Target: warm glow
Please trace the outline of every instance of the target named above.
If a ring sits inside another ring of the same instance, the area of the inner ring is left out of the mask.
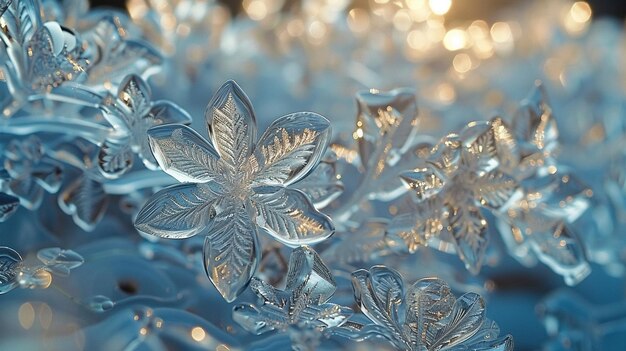
[[[199,342],[205,339],[206,335],[206,333],[202,327],[194,327],[191,331],[191,336],[195,341]]]
[[[453,29],[448,31],[444,37],[443,42],[445,48],[450,51],[455,51],[463,49],[467,46],[468,42],[468,38],[467,34],[464,30],[456,28],[458,29]]]
[[[361,33],[365,32],[369,29],[370,21],[369,15],[367,11],[362,9],[355,8],[350,10],[348,14],[348,25],[351,30],[356,33]]]
[[[570,11],[570,14],[573,20],[580,23],[585,23],[591,18],[592,12],[591,8],[588,3],[584,2],[585,1],[581,1],[573,4]]]
[[[508,23],[504,22],[496,22],[491,28],[491,35],[493,40],[498,43],[503,43],[510,42],[513,37],[511,29]]]
[[[267,16],[268,12],[267,4],[262,0],[252,0],[250,1],[244,0],[243,5],[246,12],[251,19],[258,21],[263,19]]]
[[[437,15],[442,15],[446,14],[449,10],[451,6],[452,2],[451,0],[429,0],[429,6],[432,12]]]
[[[465,73],[469,71],[472,67],[472,62],[470,56],[464,53],[463,53],[456,55],[453,60],[453,66],[456,71],[460,73]]]
[[[18,313],[18,320],[23,329],[29,329],[33,326],[35,319],[35,311],[31,303],[27,303],[22,304],[19,308]]]

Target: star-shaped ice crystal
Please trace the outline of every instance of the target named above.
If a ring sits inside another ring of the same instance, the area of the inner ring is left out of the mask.
[[[316,243],[330,236],[335,229],[329,218],[316,210],[304,192],[288,187],[306,176],[319,162],[327,147],[331,133],[329,122],[323,116],[307,112],[290,114],[277,119],[257,141],[256,121],[252,107],[246,95],[234,81],[227,81],[217,92],[209,104],[205,112],[211,143],[185,125],[165,125],[152,128],[148,131],[152,151],[160,167],[183,184],[163,189],[153,196],[140,211],[134,223],[140,231],[160,237],[180,239],[196,235],[208,228],[204,251],[204,261],[207,275],[226,300],[231,302],[244,290],[256,269],[260,254],[257,231],[266,232],[282,243],[295,246]]]

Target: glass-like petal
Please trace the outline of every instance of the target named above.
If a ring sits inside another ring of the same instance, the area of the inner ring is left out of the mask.
[[[466,293],[455,302],[451,312],[446,318],[439,321],[442,325],[436,332],[431,342],[426,344],[429,349],[441,349],[460,344],[471,337],[478,331],[485,319],[485,305],[484,301],[480,295],[473,293]]]
[[[19,1],[13,0],[6,3],[2,12],[2,19],[4,27],[0,33],[0,37],[4,41],[4,45],[10,46],[23,45],[28,41],[39,27],[43,25],[40,13],[39,3],[32,0],[27,0]]]
[[[8,292],[14,289],[18,285],[17,276],[17,268],[19,264],[22,260],[21,256],[14,250],[10,248],[0,246],[0,295]]]
[[[78,267],[84,263],[83,257],[74,251],[70,250],[66,250],[56,247],[39,250],[37,253],[37,258],[45,264],[46,268],[54,273],[67,276],[71,270]]]
[[[183,184],[171,186],[160,191],[150,198],[140,211],[135,220],[135,227],[142,232],[165,238],[181,239],[193,236],[204,230],[215,215],[214,207],[218,199],[215,183],[203,183],[201,184]]]
[[[19,208],[20,202],[19,198],[10,195],[0,191],[0,222],[4,222]]]
[[[307,306],[300,314],[300,320],[299,324],[310,327],[322,329],[338,327],[345,323],[349,317],[353,314],[351,309],[343,306],[331,303],[326,303],[324,304]]]
[[[319,255],[313,250],[306,246],[300,246],[293,251],[290,257],[288,271],[286,281],[286,290],[297,291],[296,295],[304,294],[312,303],[319,304],[326,302],[334,293],[336,289],[336,283],[329,269],[325,265]]]
[[[132,167],[134,156],[127,139],[124,139],[120,142],[113,140],[106,140],[101,146],[98,155],[98,168],[103,176],[107,178],[113,179],[117,178],[126,172]]]
[[[59,194],[58,203],[61,210],[72,217],[75,223],[85,231],[92,231],[103,217],[108,207],[109,202],[109,198],[103,188],[102,184],[86,176],[80,176]]]
[[[330,140],[331,132],[330,122],[320,115],[309,112],[301,112],[284,116],[274,121],[261,137],[255,149],[254,154],[259,165],[259,173],[254,181],[265,184],[277,184],[288,185],[296,182],[304,177],[318,164],[325,152]]]
[[[358,143],[360,157],[364,167],[369,168],[375,166],[377,160],[371,161],[373,154],[382,146],[389,143],[389,149],[403,149],[411,140],[415,134],[415,127],[417,123],[417,105],[414,90],[406,88],[383,92],[375,90],[358,92],[356,96],[358,112],[357,117],[357,129],[355,133]]]
[[[478,273],[480,269],[488,242],[487,233],[487,222],[480,212],[478,208],[471,206],[465,206],[461,207],[454,207],[450,214],[449,222],[450,226],[450,231],[455,241],[457,253],[469,271],[474,274]]]
[[[418,204],[416,209],[408,213],[397,215],[391,221],[386,231],[386,239],[390,247],[406,246],[404,247],[410,254],[416,252],[420,246],[425,246],[434,241],[448,224],[446,218],[441,210],[441,201],[437,198],[433,198]]]
[[[296,246],[317,243],[331,236],[334,232],[334,226],[330,218],[315,209],[306,195],[298,190],[280,187],[265,186],[254,188],[254,193],[251,198],[257,211],[256,218],[256,224],[265,230],[277,240],[288,245]]]
[[[528,97],[524,100],[513,121],[513,129],[519,139],[533,146],[537,150],[544,151],[550,154],[558,145],[558,128],[550,107],[547,102],[546,94],[542,85],[538,84],[531,92]]]
[[[125,77],[123,81],[121,82],[117,93],[118,101],[120,101],[128,112],[125,116],[128,118],[132,118],[134,120],[126,120],[128,128],[131,130],[135,123],[140,123],[139,119],[148,114],[151,107],[151,93],[149,85],[140,77],[134,74],[132,74]]]
[[[233,177],[250,167],[248,160],[253,151],[257,135],[256,120],[252,106],[248,98],[241,88],[233,81],[227,81],[219,89],[208,104],[205,115],[211,138],[225,166],[228,177]]]
[[[155,125],[168,124],[183,124],[187,125],[192,122],[192,118],[186,111],[176,104],[172,102],[163,100],[158,100],[153,103],[149,113],[154,120]]]
[[[308,176],[294,184],[294,187],[302,191],[310,197],[315,207],[321,209],[328,205],[342,194],[344,189],[343,182],[337,178],[335,163],[328,161],[322,161],[312,171]]]
[[[506,206],[510,201],[514,202],[522,196],[520,187],[517,181],[512,177],[497,170],[492,170],[479,178],[473,186],[475,197],[480,201],[481,205],[494,209],[499,209]]]
[[[407,187],[415,192],[419,200],[427,199],[438,194],[444,188],[444,181],[442,175],[438,172],[436,168],[429,165],[430,166],[400,173],[400,177]]]
[[[233,302],[239,294],[244,291],[256,269],[260,258],[260,254],[256,228],[249,213],[249,203],[245,205],[235,200],[223,199],[216,207],[216,213],[213,224],[205,240],[204,251],[204,258],[205,270],[211,281],[226,301]]]
[[[376,266],[370,272],[361,269],[352,273],[352,281],[355,301],[366,316],[375,323],[384,327],[386,332],[384,336],[390,340],[397,347],[403,349],[412,349],[410,342],[406,337],[397,323],[396,317],[392,311],[386,309],[386,298],[390,297],[390,301],[394,301],[401,292],[398,288],[402,286],[402,281],[400,275],[396,271],[384,266]],[[390,304],[389,307],[395,306],[395,304]],[[389,291],[384,290],[389,287]]]
[[[425,278],[416,282],[408,289],[406,299],[406,315],[404,324],[413,343],[420,345],[427,345],[429,350],[436,341],[438,331],[441,326],[441,321],[451,313],[456,299],[451,292],[450,288],[446,282],[437,278]]]
[[[207,182],[216,178],[218,155],[212,145],[192,129],[184,125],[171,124],[154,127],[148,130],[149,139],[152,152],[158,162],[159,166],[166,172],[181,182]]]
[[[567,225],[562,222],[557,222],[549,230],[541,231],[534,231],[529,237],[531,246],[540,260],[555,272],[563,276],[565,281],[569,285],[576,285],[591,273],[591,268],[587,260],[583,244],[576,233]]]
[[[441,173],[447,177],[450,177],[458,169],[461,158],[462,144],[458,134],[449,134],[441,139],[433,148],[430,155],[428,157],[427,162],[433,165]]]

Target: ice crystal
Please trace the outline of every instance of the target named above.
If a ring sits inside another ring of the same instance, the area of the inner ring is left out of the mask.
[[[206,117],[211,143],[185,125],[167,125],[151,128],[148,132],[152,151],[160,167],[183,184],[161,190],[150,199],[137,216],[134,224],[140,231],[161,237],[181,239],[193,236],[207,230],[204,253],[205,268],[210,279],[226,300],[231,301],[245,288],[256,269],[260,254],[257,232],[266,232],[279,241],[294,246],[319,242],[332,234],[334,228],[329,218],[317,211],[306,194],[289,186],[304,178],[318,164],[326,149],[330,134],[330,124],[324,117],[313,113],[295,113],[277,119],[257,141],[255,117],[250,101],[236,83],[229,81],[220,88],[207,107]]]
[[[318,254],[309,247],[303,246],[294,250],[290,258],[285,290],[279,290],[259,279],[253,277],[250,286],[252,290],[262,301],[259,307],[249,304],[236,305],[233,310],[233,318],[245,329],[256,334],[262,334],[273,330],[284,331],[289,331],[292,341],[292,347],[297,350],[310,350],[315,343],[301,336],[309,331],[316,330],[315,336],[319,338],[324,330],[342,325],[351,316],[351,309],[327,302],[336,290],[336,284],[329,269],[325,266]]]

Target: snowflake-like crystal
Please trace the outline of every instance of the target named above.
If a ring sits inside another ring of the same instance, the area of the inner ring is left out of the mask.
[[[451,134],[445,137],[432,149],[424,167],[400,175],[410,189],[414,190],[419,200],[417,211],[397,216],[390,222],[388,239],[392,241],[404,242],[410,252],[414,252],[419,246],[426,245],[432,240],[452,241],[454,248],[469,270],[474,273],[478,272],[481,266],[487,244],[487,222],[480,209],[499,210],[506,207],[514,195],[519,192],[519,186],[514,177],[503,170],[518,157],[512,134],[500,118],[495,118],[488,122],[472,122],[459,134]]]
[[[252,107],[246,95],[236,83],[229,81],[219,89],[207,107],[206,118],[212,144],[190,128],[183,125],[167,125],[155,127],[148,131],[152,151],[160,167],[183,184],[167,188],[155,194],[142,209],[135,220],[135,225],[140,231],[161,237],[181,239],[196,235],[208,228],[204,251],[205,268],[210,279],[227,301],[233,301],[246,286],[256,269],[260,254],[257,231],[264,231],[283,243],[294,246],[316,243],[330,236],[335,228],[328,217],[317,211],[305,193],[288,187],[306,176],[318,163],[326,150],[331,132],[329,122],[323,117],[314,113],[294,113],[277,119],[256,143],[256,121]]]
[[[285,290],[279,290],[259,279],[252,278],[250,285],[254,293],[261,299],[262,303],[259,307],[247,304],[243,304],[233,307],[233,319],[247,330],[258,335],[274,330],[290,332],[293,348],[299,350],[309,350],[314,343],[308,340],[306,344],[301,342],[301,334],[311,330],[321,331],[342,325],[352,314],[350,309],[342,306],[327,302],[336,291],[336,284],[329,269],[325,266],[318,254],[309,247],[303,246],[294,250],[290,258]],[[322,335],[316,332],[318,338]]]
[[[499,329],[496,323],[485,317],[485,303],[480,295],[468,292],[457,299],[452,293],[449,286],[443,281],[437,278],[427,278],[416,281],[405,293],[404,283],[398,272],[384,266],[375,266],[368,270],[358,270],[352,274],[355,299],[361,310],[374,324],[360,325],[356,323],[347,324],[339,334],[362,340],[372,337],[384,337],[399,350],[421,351],[448,350],[504,351],[513,350],[513,340],[511,336],[498,337]]]
[[[2,59],[4,76],[13,99],[4,101],[3,114],[8,117],[34,95],[48,93],[53,89],[65,82],[85,79],[87,60],[84,56],[84,49],[78,36],[70,30],[53,21],[43,23],[41,15],[41,10],[39,1],[26,0],[22,1],[12,0],[7,3],[0,13],[2,28],[0,32],[0,58]]]
[[[124,78],[115,97],[111,96],[104,99],[104,115],[115,130],[115,137],[105,141],[102,146],[98,156],[98,166],[104,176],[110,178],[115,178],[128,170],[133,165],[133,153],[137,153],[147,168],[154,170],[158,168],[157,163],[152,154],[147,133],[148,129],[157,125],[173,123],[186,124],[191,123],[191,117],[181,108],[175,104],[168,101],[151,101],[151,92],[149,87],[141,77],[132,74]]]

